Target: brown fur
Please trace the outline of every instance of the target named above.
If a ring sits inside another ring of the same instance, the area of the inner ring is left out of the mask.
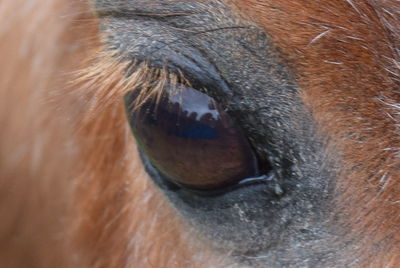
[[[53,95],[67,89],[65,85],[68,78],[65,74],[77,68],[77,58],[84,56],[85,44],[79,44],[86,37],[80,34],[74,21],[79,18],[81,7],[75,3],[66,3],[69,1],[32,1],[28,4],[22,0],[2,1],[0,12],[0,51],[1,55],[0,88],[0,197],[0,267],[66,267],[73,264],[75,253],[68,249],[67,241],[70,224],[70,206],[72,187],[71,183],[74,154],[67,145],[73,129],[68,121],[68,110],[60,111],[63,101]]]
[[[1,7],[0,50],[2,61],[0,75],[0,212],[0,267],[213,267],[224,262],[211,253],[208,246],[176,214],[145,174],[137,158],[134,142],[126,124],[121,97],[125,90],[150,80],[148,70],[142,65],[128,80],[124,74],[126,66],[113,60],[111,56],[100,52],[96,22],[82,2],[61,0],[36,0],[30,9],[24,0],[9,0]],[[246,16],[253,18],[266,29],[303,86],[303,99],[321,126],[321,130],[332,142],[332,148],[342,152],[344,166],[337,191],[338,205],[343,224],[351,227],[351,232],[343,235],[343,240],[358,245],[358,267],[393,267],[400,262],[399,208],[400,204],[399,168],[399,95],[399,58],[398,51],[400,7],[397,1],[278,1],[236,0],[232,2]],[[81,78],[75,83],[67,83],[77,77]]]
[[[398,1],[274,1],[238,0],[234,2],[239,9],[265,27],[297,75],[299,83],[303,86],[303,99],[312,111],[326,136],[334,142],[333,148],[343,152],[343,168],[339,181],[337,209],[344,218],[344,225],[351,226],[352,232],[342,238],[352,240],[360,246],[359,255],[354,256],[354,260],[360,260],[359,267],[393,267],[400,262],[400,213],[399,134],[398,123],[399,83],[400,71],[398,63],[400,58],[398,47],[400,20],[400,5]]]

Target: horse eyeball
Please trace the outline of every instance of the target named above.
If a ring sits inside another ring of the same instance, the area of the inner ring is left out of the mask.
[[[180,85],[174,89],[170,86],[166,86],[163,90],[161,97],[151,97],[139,105],[135,105],[138,94],[134,92],[128,92],[125,96],[125,104],[130,125],[140,150],[147,156],[153,166],[173,183],[192,189],[214,189],[238,182],[243,179],[259,175],[257,159],[247,139],[242,131],[234,121],[213,98],[190,87]]]

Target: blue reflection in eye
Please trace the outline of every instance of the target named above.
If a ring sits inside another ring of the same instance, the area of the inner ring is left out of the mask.
[[[167,135],[190,139],[216,139],[220,136],[216,127],[213,127],[219,118],[219,114],[217,110],[210,108],[210,98],[204,98],[205,95],[199,92],[196,95],[191,92],[181,93],[182,100],[177,99],[178,94],[168,95],[168,103],[166,107],[158,106],[153,109],[161,109],[162,118],[158,118],[160,114],[154,113],[149,116],[146,123],[155,127],[159,127],[165,129]],[[166,116],[172,122],[176,121],[176,124],[165,124]],[[192,106],[184,101],[189,99],[196,102]],[[206,122],[208,124],[200,123],[202,122]]]
[[[194,139],[215,139],[219,136],[216,130],[213,128],[209,126],[201,124],[195,124],[191,125],[188,125],[177,129],[177,132],[173,133],[175,136],[183,138]]]

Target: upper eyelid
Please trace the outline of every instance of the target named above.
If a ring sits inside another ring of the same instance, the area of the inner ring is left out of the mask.
[[[184,40],[181,38],[177,38],[167,43],[153,37],[143,32],[140,32],[141,35],[145,36],[151,40],[152,41],[163,43],[163,46],[156,49],[145,55],[145,57],[149,58],[153,55],[159,51],[168,47],[169,48],[173,49],[172,45],[176,44],[178,42]],[[184,29],[176,28],[180,30],[191,32],[192,36],[200,35],[218,31],[229,30],[245,29],[249,29],[254,28],[251,26],[230,26],[226,27],[215,28],[199,31],[192,31]]]

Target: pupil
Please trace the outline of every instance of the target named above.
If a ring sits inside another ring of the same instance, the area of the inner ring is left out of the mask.
[[[142,152],[146,154],[153,166],[159,170],[163,175],[176,184],[195,189],[213,189],[237,182],[243,179],[259,175],[257,161],[248,141],[240,129],[231,118],[214,99],[192,88],[181,85],[176,89],[166,86],[161,98],[149,98],[137,108],[132,108],[138,94],[133,92],[128,92],[125,97],[128,118],[133,133]]]

